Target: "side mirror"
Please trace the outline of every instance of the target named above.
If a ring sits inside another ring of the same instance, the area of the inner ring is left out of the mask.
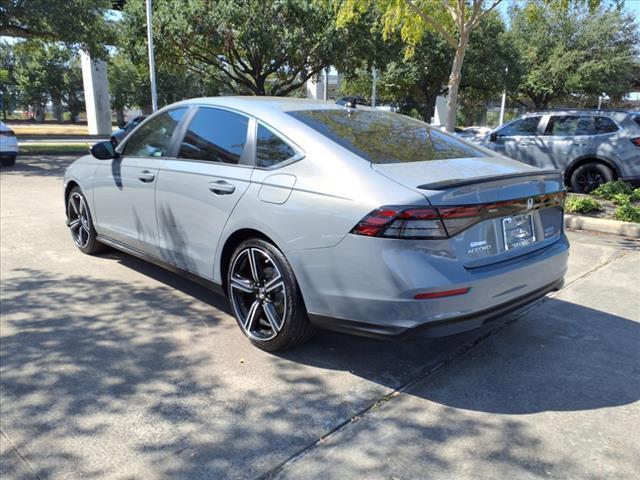
[[[492,142],[496,142],[496,141],[498,137],[498,132],[496,131],[493,132],[492,131],[489,137],[489,141]]]
[[[103,160],[113,159],[117,157],[117,153],[115,151],[114,146],[110,140],[97,143],[91,147],[90,151],[91,155],[98,159]]]

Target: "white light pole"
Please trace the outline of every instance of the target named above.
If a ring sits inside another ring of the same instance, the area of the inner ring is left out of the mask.
[[[328,92],[329,72],[329,67],[324,68],[323,77],[323,100],[327,101],[328,99]]]
[[[372,108],[375,108],[376,104],[376,100],[377,76],[377,71],[375,67],[372,67],[372,91],[371,98],[372,96],[371,104]]]
[[[504,117],[506,102],[506,87],[502,95],[501,107],[500,111],[499,120],[499,125],[502,125],[504,121]],[[509,66],[505,67],[505,77],[508,73],[508,67]]]
[[[151,90],[152,110],[153,112],[157,111],[158,107],[156,84],[156,78],[154,56],[153,36],[152,29],[152,0],[146,0],[146,11],[147,29],[148,51],[149,60],[150,78]]]

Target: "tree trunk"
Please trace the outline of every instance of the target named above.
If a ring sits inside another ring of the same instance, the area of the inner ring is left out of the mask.
[[[119,126],[124,124],[125,122],[124,110],[123,108],[119,108],[117,109],[116,110],[116,121],[118,125]]]
[[[62,101],[60,97],[59,97],[52,98],[53,113],[57,122],[62,123],[63,121],[63,112]]]
[[[448,84],[447,111],[447,117],[445,127],[447,132],[453,133],[456,122],[456,118],[458,98],[458,92],[461,79],[461,71],[468,41],[469,34],[466,32],[461,34],[456,51]]]
[[[34,115],[36,122],[41,123],[45,122],[45,106],[43,105],[36,105],[35,108],[35,115]]]

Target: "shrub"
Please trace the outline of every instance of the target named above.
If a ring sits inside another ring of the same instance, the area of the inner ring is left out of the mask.
[[[640,207],[629,204],[626,204],[616,208],[615,213],[615,218],[622,221],[629,222],[640,223]]]
[[[630,203],[631,201],[631,195],[626,194],[622,193],[618,193],[613,195],[610,199],[611,202],[616,205],[625,205]]]
[[[619,180],[608,182],[601,185],[592,192],[591,193],[596,196],[609,200],[611,200],[614,195],[620,194],[631,195],[634,191],[631,185],[623,181]]]
[[[602,208],[599,202],[591,198],[587,197],[569,196],[565,203],[565,211],[569,213],[575,213],[584,214],[592,212],[601,210]]]
[[[635,188],[630,196],[630,200],[634,202],[640,202],[640,187],[636,188]]]

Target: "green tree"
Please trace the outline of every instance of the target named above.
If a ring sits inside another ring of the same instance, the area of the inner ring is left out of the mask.
[[[85,110],[84,91],[82,72],[79,58],[75,57],[70,63],[63,75],[64,81],[63,99],[66,105],[72,123],[76,122],[80,113]]]
[[[574,5],[564,9],[558,4],[538,0],[514,5],[510,12],[512,27],[511,38],[521,57],[525,71],[520,90],[520,101],[526,105],[537,109],[544,108],[553,103],[571,103],[583,106],[597,104],[597,96],[607,95],[613,99],[619,99],[631,90],[638,47],[640,39],[637,24],[632,16],[624,13],[619,6],[608,7],[602,5],[590,13]]]
[[[390,51],[385,57],[389,63],[379,66],[380,70],[377,86],[380,101],[396,106],[402,114],[417,114],[426,121],[430,121],[433,116],[436,97],[446,93],[451,64],[455,54],[454,49],[435,32],[425,31],[419,42],[412,46],[412,55],[406,55],[407,46],[395,35],[388,37],[387,46]],[[486,105],[487,100],[494,98],[505,89],[516,91],[520,68],[516,50],[511,45],[502,19],[496,12],[492,12],[478,27],[474,33],[474,41],[469,47],[462,73],[460,92],[463,108],[470,118],[477,117]],[[347,76],[344,88],[344,93],[367,97],[371,89],[371,76],[368,70],[360,69],[355,77]],[[507,67],[510,74],[505,75]]]
[[[204,76],[216,71],[229,90],[258,95],[286,95],[300,87],[310,78],[345,54],[348,39],[340,35],[334,21],[334,11],[330,5],[302,0],[157,0],[154,4],[154,29],[158,61],[182,63],[193,72],[199,72]],[[130,42],[141,43],[144,38],[144,8],[141,2],[127,2],[124,13],[124,29],[128,31]]]
[[[469,44],[471,34],[485,16],[503,0],[345,0],[341,4],[338,19],[338,25],[346,25],[370,9],[372,5],[380,11],[386,36],[399,29],[403,39],[408,45],[407,55],[415,55],[415,48],[427,31],[436,32],[455,52],[451,66],[447,88],[448,94],[446,128],[451,133],[455,125],[458,95],[464,58]]]
[[[82,87],[79,62],[75,53],[61,43],[47,43],[37,39],[29,39],[15,43],[12,48],[15,61],[13,69],[13,77],[17,87],[19,103],[24,107],[32,107],[37,119],[43,122],[45,105],[51,100],[57,119],[62,120],[64,102],[76,109],[77,105],[76,99],[80,98],[79,91]]]
[[[113,2],[109,0],[4,0],[0,5],[0,36],[4,36],[28,38],[37,38],[48,41],[59,41],[71,46],[79,46],[98,56],[105,54],[104,45],[112,42],[113,36],[113,27],[108,19],[107,10],[113,7]]]
[[[12,45],[4,41],[0,41],[0,90],[3,120],[7,121],[7,113],[13,110],[16,106],[18,98],[18,94],[14,71],[15,65],[15,59]]]

